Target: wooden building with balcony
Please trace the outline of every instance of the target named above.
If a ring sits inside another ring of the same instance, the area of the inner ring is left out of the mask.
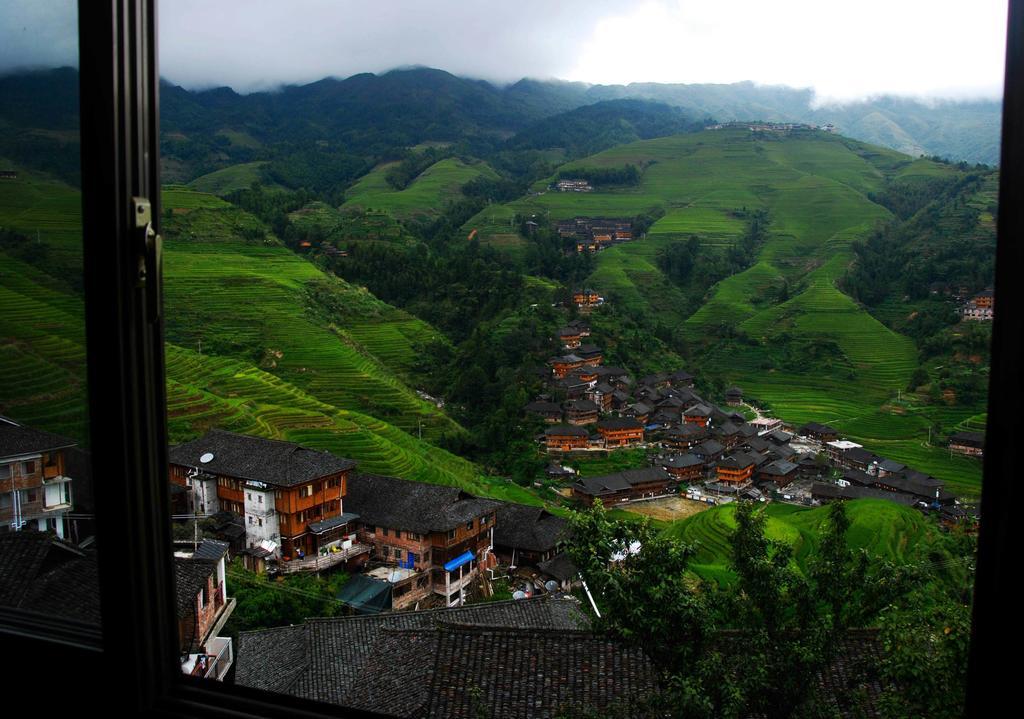
[[[602,420],[597,425],[597,430],[604,442],[605,447],[610,449],[634,446],[644,443],[644,425],[636,420],[625,418]]]
[[[545,444],[548,452],[556,451],[565,452],[576,450],[585,449],[589,446],[589,433],[584,429],[578,426],[561,424],[550,427],[545,430]]]
[[[572,489],[573,497],[588,506],[592,506],[595,499],[599,499],[607,506],[638,499],[655,497],[666,493],[672,477],[663,467],[648,467],[599,476],[582,478],[575,483]]]
[[[553,357],[548,360],[548,365],[551,367],[552,373],[556,379],[563,379],[573,370],[577,369],[584,366],[585,360],[581,357],[575,354],[570,353],[562,356]]]
[[[71,535],[67,515],[73,508],[72,478],[67,475],[67,460],[65,452],[76,445],[75,441],[62,436],[26,427],[6,418],[0,417],[0,525],[14,531],[29,529],[44,532],[50,531],[63,540]]]
[[[743,484],[752,478],[755,467],[757,463],[755,458],[742,452],[738,452],[718,461],[716,467],[717,481],[728,484]]]
[[[493,533],[500,502],[473,496],[457,488],[370,474],[354,474],[350,481],[346,501],[352,511],[359,515],[359,541],[372,547],[372,560],[392,569],[384,574],[396,585],[392,597],[393,608],[398,610],[435,596],[451,606],[464,602],[466,588],[477,578],[480,569],[493,564]]]
[[[358,517],[342,509],[349,476],[356,462],[329,453],[312,450],[290,442],[253,437],[214,429],[200,438],[170,449],[170,482],[191,489],[197,513],[210,515],[225,510],[243,517],[246,534],[246,548],[262,560],[279,560],[281,571],[316,571],[342,564],[355,565],[365,560],[370,549],[356,542],[353,522]]]

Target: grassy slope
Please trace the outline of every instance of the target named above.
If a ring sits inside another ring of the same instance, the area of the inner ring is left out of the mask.
[[[247,243],[230,232],[256,221],[212,196],[172,187],[163,198],[172,211],[166,255],[166,306],[170,327],[187,317],[204,323],[211,336],[200,356],[186,331],[169,328],[167,349],[168,413],[172,441],[182,441],[215,426],[269,437],[286,438],[353,458],[366,470],[462,487],[478,493],[536,503],[536,497],[513,485],[481,478],[476,466],[414,437],[394,424],[353,408],[364,401],[359,392],[370,393],[370,403],[391,404],[408,430],[421,417],[427,433],[458,429],[440,411],[421,401],[393,375],[387,375],[384,364],[410,352],[409,334],[433,333],[428,326],[380,302],[362,290],[331,280],[278,244]],[[0,412],[41,428],[86,440],[84,323],[80,298],[51,276],[0,251]],[[0,189],[0,225],[27,232],[41,215],[63,228],[53,245],[72,257],[80,240],[77,191],[60,183],[34,178],[22,188],[13,183]],[[276,367],[259,368],[257,359],[238,354],[210,356],[210,347],[215,342],[279,346],[284,353]],[[336,316],[333,329],[309,306],[304,292],[312,282],[330,302],[354,308],[352,316]],[[194,227],[205,239],[174,235]]]
[[[247,189],[256,181],[261,181],[261,168],[268,163],[264,161],[237,164],[203,175],[188,183],[189,187],[200,192],[222,195],[226,195],[237,190]]]
[[[873,557],[901,564],[932,565],[949,557],[946,537],[920,512],[883,500],[856,500],[846,504],[851,524],[846,537],[850,546],[864,549]],[[730,554],[728,539],[731,532],[735,530],[735,507],[723,504],[672,524],[665,530],[669,535],[695,545],[698,551],[692,569],[707,579],[718,581],[730,581],[733,575],[727,567]],[[764,508],[768,515],[767,533],[770,538],[786,542],[793,546],[795,564],[802,570],[806,569],[808,559],[814,554],[820,539],[820,532],[828,516],[828,507],[803,508],[785,504],[768,504]],[[955,564],[935,569],[937,577],[948,571],[947,578],[955,581],[963,569]]]
[[[494,180],[498,176],[490,166],[482,162],[469,164],[458,158],[447,158],[432,165],[423,172],[403,191],[395,191],[384,178],[394,163],[386,163],[376,168],[361,179],[347,191],[343,209],[366,209],[385,210],[397,219],[430,219],[439,215],[448,201],[456,199],[462,186],[479,176]]]
[[[954,172],[952,168],[822,133],[784,138],[756,138],[746,131],[712,131],[632,143],[565,165],[619,167],[650,162],[638,187],[590,193],[545,193],[487,209],[468,223],[481,228],[483,239],[501,247],[508,217],[518,212],[545,215],[554,220],[577,216],[632,216],[658,205],[666,212],[644,239],[602,251],[588,283],[616,302],[682,328],[695,347],[705,345],[700,370],[742,387],[748,395],[769,404],[782,419],[796,423],[813,420],[833,423],[867,447],[941,477],[956,491],[976,495],[980,484],[980,464],[925,445],[927,425],[945,411],[927,407],[896,415],[890,401],[906,384],[918,360],[912,340],[892,332],[834,285],[852,259],[850,244],[890,213],[866,198],[866,193],[880,190],[887,177],[934,176]],[[742,233],[745,225],[730,212],[742,208],[768,208],[772,219],[769,239],[752,267],[717,284],[700,307],[688,307],[682,293],[665,278],[655,262],[658,250],[695,234],[707,245],[726,247]],[[766,358],[781,348],[825,339],[836,342],[840,355],[827,362],[766,363]],[[765,305],[760,293],[784,278],[799,291],[782,305]],[[722,324],[747,336],[747,343],[718,343]],[[953,425],[977,411],[967,410]]]

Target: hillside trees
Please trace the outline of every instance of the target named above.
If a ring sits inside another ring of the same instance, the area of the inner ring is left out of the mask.
[[[869,563],[865,554],[851,550],[845,537],[850,525],[842,503],[832,504],[817,553],[803,574],[795,568],[791,545],[768,538],[765,512],[755,504],[740,502],[735,511],[736,529],[729,539],[736,582],[718,588],[695,580],[688,571],[694,549],[655,532],[647,521],[622,523],[612,521],[599,501],[592,509],[571,515],[567,551],[589,585],[601,612],[597,627],[641,647],[663,671],[661,696],[650,709],[650,716],[720,717],[761,716],[775,718],[824,715],[826,702],[835,698],[816,696],[815,673],[830,663],[848,629],[866,625],[912,585],[913,574],[879,562]]]

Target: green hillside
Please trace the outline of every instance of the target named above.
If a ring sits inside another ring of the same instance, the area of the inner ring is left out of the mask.
[[[253,182],[263,182],[261,169],[268,163],[261,161],[247,163],[242,163],[217,170],[201,176],[189,182],[188,186],[198,191],[220,195],[226,195],[237,190],[249,188]]]
[[[919,360],[912,340],[888,328],[835,286],[853,259],[851,243],[868,235],[875,223],[893,217],[888,210],[867,198],[896,176],[955,176],[957,169],[821,132],[806,131],[785,136],[741,130],[713,130],[623,145],[560,167],[568,175],[575,168],[643,167],[639,185],[581,193],[540,192],[506,205],[488,207],[466,225],[480,226],[483,242],[507,246],[508,219],[516,214],[535,214],[553,221],[578,216],[631,217],[657,209],[664,212],[644,239],[615,246],[598,254],[588,284],[619,305],[675,328],[699,372],[727,384],[738,384],[750,396],[790,423],[829,422],[873,450],[944,478],[955,491],[976,495],[980,485],[980,464],[927,445],[927,426],[937,423],[946,431],[980,410],[975,407],[959,410],[924,406],[894,406],[898,390],[904,389]],[[744,232],[743,212],[755,209],[768,211],[768,236],[751,266],[718,282],[702,299],[670,280],[658,265],[659,251],[696,235],[702,249],[727,250]]]
[[[498,175],[490,166],[483,162],[467,162],[458,158],[446,158],[435,163],[425,170],[404,190],[396,191],[386,180],[387,173],[396,163],[386,163],[379,166],[358,180],[346,193],[346,200],[341,209],[384,210],[397,219],[431,219],[440,215],[446,203],[459,197],[461,188],[475,178],[497,179]]]
[[[845,504],[851,525],[846,538],[851,547],[866,550],[870,556],[900,564],[912,564],[933,571],[935,578],[953,582],[962,577],[965,568],[950,561],[949,539],[918,511],[883,500],[855,500]],[[721,505],[674,523],[664,530],[668,535],[694,545],[698,551],[691,567],[702,577],[716,581],[730,581],[733,575],[727,567],[730,557],[728,537],[736,529],[734,505]],[[799,569],[804,570],[808,560],[815,552],[828,517],[828,507],[803,508],[792,505],[772,503],[763,507],[768,517],[766,531],[769,538],[788,543],[794,548],[794,561]]]
[[[214,426],[269,437],[287,438],[356,459],[365,470],[464,487],[475,492],[535,503],[535,497],[513,485],[482,479],[475,465],[416,438],[421,422],[424,438],[462,430],[435,407],[419,399],[400,377],[415,377],[409,359],[417,342],[436,338],[436,333],[424,323],[373,298],[368,292],[327,276],[267,236],[260,222],[213,196],[171,186],[163,197],[168,210],[165,279],[167,318],[168,412],[172,442],[184,441]],[[32,425],[87,441],[84,330],[82,301],[63,279],[0,250],[0,412]],[[51,247],[72,257],[80,219],[76,190],[60,183],[32,178],[24,189],[11,182],[0,193],[0,226],[25,232],[43,215],[63,230]]]

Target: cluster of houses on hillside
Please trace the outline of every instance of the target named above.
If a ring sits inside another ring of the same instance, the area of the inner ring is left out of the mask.
[[[987,289],[973,296],[962,305],[960,309],[960,314],[964,320],[977,321],[992,321],[994,314],[994,293],[992,289]]]
[[[542,418],[548,426],[537,439],[553,459],[551,476],[571,477],[560,462],[569,457],[633,447],[648,449],[651,467],[576,480],[571,487],[572,497],[589,506],[596,499],[612,504],[656,497],[686,488],[689,497],[711,502],[729,501],[738,497],[763,501],[772,497],[808,503],[866,497],[882,498],[912,506],[938,509],[952,522],[960,513],[955,498],[938,479],[864,449],[860,444],[840,438],[837,430],[813,422],[788,432],[779,419],[761,418],[751,421],[732,408],[744,404],[740,387],[726,389],[724,407],[707,400],[694,390],[694,377],[683,370],[635,379],[623,368],[602,365],[603,353],[596,345],[581,343],[590,333],[586,322],[576,321],[558,331],[558,342],[567,353],[549,359],[550,376],[545,392],[523,407],[526,413]],[[984,437],[962,431],[950,437],[950,450],[980,456]]]
[[[611,246],[634,239],[634,235],[632,222],[627,219],[605,218],[575,217],[577,218],[556,222],[556,230],[561,238],[574,240],[577,253],[596,252]]]

